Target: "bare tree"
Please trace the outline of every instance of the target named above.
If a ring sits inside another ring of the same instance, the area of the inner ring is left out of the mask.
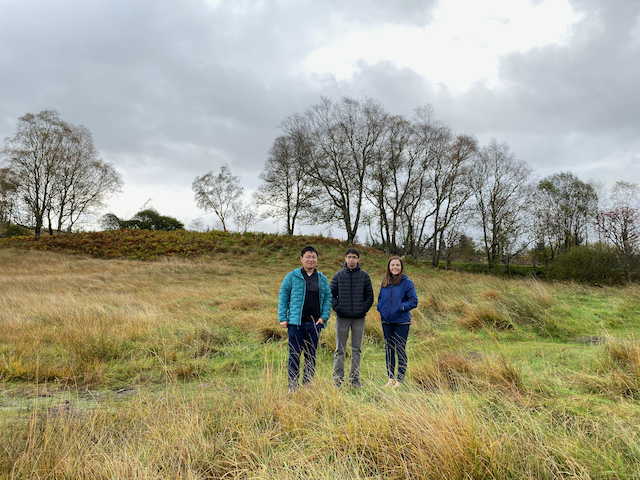
[[[21,198],[35,221],[35,235],[40,236],[44,218],[47,211],[51,204],[55,189],[56,172],[62,153],[62,146],[66,137],[70,131],[68,124],[61,119],[57,111],[53,110],[44,110],[37,114],[27,113],[18,119],[17,130],[14,136],[6,138],[3,152],[4,162],[12,172],[19,185],[18,189]]]
[[[227,165],[223,165],[217,175],[212,171],[200,177],[196,177],[192,185],[197,206],[207,212],[213,211],[220,220],[224,231],[227,232],[227,223],[237,205],[239,200],[242,195],[244,190],[240,183],[239,177],[233,175]]]
[[[17,132],[13,137],[5,139],[4,158],[16,182],[18,194],[35,223],[36,236],[40,235],[44,220],[48,219],[49,233],[53,234],[55,219],[58,233],[65,227],[69,232],[78,220],[104,206],[106,199],[121,189],[122,179],[113,166],[102,161],[94,145],[91,133],[84,126],[76,126],[62,120],[55,110],[45,110],[35,115],[29,113],[19,118]]]
[[[431,239],[434,247],[434,254],[432,260],[432,266],[438,266],[442,251],[455,242],[461,233],[458,219],[467,218],[466,211],[468,201],[472,194],[471,190],[463,183],[462,178],[467,174],[471,167],[471,163],[477,151],[477,142],[475,138],[465,135],[460,135],[452,138],[444,154],[435,157],[429,180],[428,198],[433,206],[434,215]],[[421,241],[424,249],[429,239]]]
[[[417,157],[410,152],[413,133],[411,123],[401,116],[395,116],[388,119],[388,125],[380,149],[374,159],[366,186],[366,193],[369,201],[375,209],[375,215],[370,215],[370,222],[377,224],[377,233],[371,232],[372,238],[379,238],[382,247],[385,252],[393,254],[404,253],[402,244],[404,240],[402,236],[403,209],[416,180],[422,174]]]
[[[638,184],[619,181],[613,187],[605,208],[599,211],[597,217],[597,227],[602,236],[619,248],[629,260],[640,250],[640,191]]]
[[[249,229],[260,221],[260,214],[253,204],[250,203],[238,202],[235,207],[233,213],[233,217],[238,229],[241,233],[246,233]]]
[[[284,220],[286,224],[286,234],[293,236],[296,224],[301,214],[309,211],[312,205],[314,178],[309,174],[310,152],[309,140],[303,127],[296,127],[296,123],[290,120],[288,134],[276,138],[270,150],[264,169],[260,175],[262,183],[254,194],[254,200],[258,205],[268,207],[264,216]]]
[[[495,139],[491,139],[488,145],[481,149],[467,178],[475,200],[474,207],[482,234],[482,240],[490,269],[502,260],[508,263],[512,257],[522,252],[526,247],[531,220],[530,209],[532,194],[530,179],[532,171],[525,161],[517,159],[507,143],[498,143]]]
[[[412,123],[401,117],[389,117],[381,146],[370,170],[367,185],[367,197],[377,212],[378,235],[385,250],[391,253],[406,253],[416,257],[422,256],[428,245],[434,246],[433,262],[437,265],[443,238],[459,217],[470,195],[462,179],[477,148],[474,137],[453,134],[447,125],[435,119],[432,106],[426,105],[417,109]]]
[[[325,208],[317,209],[317,223],[327,223],[340,226],[346,230],[348,243],[355,240],[362,216],[365,197],[365,178],[378,152],[385,128],[388,115],[377,101],[365,97],[362,102],[344,96],[336,105],[326,98],[322,98],[320,103],[306,111],[304,124],[312,145],[311,152],[310,172],[320,187],[322,194],[318,196],[319,205]],[[283,127],[287,133],[290,122],[284,121]]]
[[[63,145],[63,153],[57,169],[51,208],[48,210],[57,216],[57,232],[61,232],[64,224],[69,233],[79,219],[105,206],[106,199],[120,191],[123,183],[121,176],[112,165],[103,161],[100,157],[93,143],[92,135],[85,127],[70,126],[70,133]],[[49,229],[52,234],[51,218],[49,219]]]
[[[430,243],[433,247],[434,253],[433,262],[439,262],[440,238],[455,218],[469,196],[468,189],[461,188],[460,176],[464,171],[464,165],[475,150],[475,144],[471,137],[456,137],[446,123],[436,120],[432,106],[426,105],[416,109],[413,125],[414,136],[413,151],[418,160],[420,174],[412,186],[411,193],[403,209],[407,232],[405,243],[405,252],[415,257],[421,256]]]
[[[15,222],[17,214],[18,204],[18,182],[13,176],[11,170],[7,168],[0,168],[0,222],[6,222],[8,223]]]
[[[197,217],[190,222],[188,230],[193,231],[200,232],[204,232],[207,230],[204,221],[201,217]]]

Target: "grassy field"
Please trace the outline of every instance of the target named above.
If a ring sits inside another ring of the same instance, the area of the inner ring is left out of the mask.
[[[206,255],[168,255],[160,237],[149,236],[158,253],[152,263],[114,257],[109,260],[44,251],[0,247],[0,478],[160,478],[359,479],[373,478],[494,479],[627,479],[640,478],[640,312],[640,285],[598,288],[576,284],[556,284],[441,271],[407,264],[407,274],[414,280],[420,301],[410,333],[408,379],[401,389],[385,390],[384,350],[378,314],[369,313],[363,349],[363,389],[335,389],[331,377],[334,317],[322,335],[315,386],[289,395],[286,386],[286,341],[276,319],[278,289],[286,272],[300,265],[296,254],[301,243],[314,242],[320,252],[319,269],[331,276],[342,264],[345,246],[334,240],[219,237],[220,249],[209,248]],[[387,261],[381,253],[368,250],[361,261],[378,286]],[[115,251],[124,250],[114,238],[103,242]]]

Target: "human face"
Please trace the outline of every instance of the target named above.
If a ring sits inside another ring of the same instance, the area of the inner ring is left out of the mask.
[[[316,253],[312,252],[305,252],[303,256],[301,256],[301,262],[306,272],[311,273],[313,272],[316,266],[318,258]]]
[[[357,255],[350,253],[345,257],[345,261],[349,269],[353,269],[357,266],[359,259]]]
[[[389,265],[389,269],[392,275],[397,275],[401,273],[402,269],[402,265],[400,261],[401,260],[395,259],[391,261]]]

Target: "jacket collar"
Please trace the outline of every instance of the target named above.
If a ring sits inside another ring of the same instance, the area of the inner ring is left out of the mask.
[[[343,265],[343,269],[347,271],[353,271],[360,270],[361,268],[359,261],[354,269],[353,267],[353,270],[349,269],[346,262],[344,262]]]
[[[302,273],[303,269],[303,267],[299,267],[301,268],[297,268],[293,271],[293,275],[294,275],[300,278],[304,279],[304,277]],[[315,268],[315,274],[316,272],[319,276],[323,274]]]

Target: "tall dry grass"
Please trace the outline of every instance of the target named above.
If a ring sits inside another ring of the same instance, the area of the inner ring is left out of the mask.
[[[146,263],[88,258],[0,249],[0,478],[252,478],[277,479],[450,478],[540,479],[563,478],[638,478],[640,408],[634,395],[625,394],[616,378],[637,382],[633,306],[637,288],[577,290],[570,284],[549,284],[406,267],[421,300],[410,331],[408,379],[401,389],[385,390],[384,353],[378,314],[373,310],[366,320],[363,365],[364,389],[336,390],[330,377],[334,342],[333,321],[323,333],[315,385],[288,396],[286,388],[286,342],[275,318],[280,281],[297,261],[274,266],[259,258],[219,257],[196,261],[175,260]],[[613,338],[612,343],[587,346],[570,342],[573,332],[600,336],[604,319],[615,319],[629,338]],[[369,269],[375,284],[379,283],[380,264]],[[474,316],[479,319],[473,326],[463,321]],[[339,258],[320,260],[339,266]],[[502,329],[496,318],[511,326]]]
[[[122,382],[155,377],[165,368],[185,369],[183,364],[214,354],[221,345],[235,341],[235,332],[258,337],[256,330],[273,325],[278,285],[264,282],[265,271],[251,282],[251,268],[226,262],[199,262],[169,261],[145,264],[125,261],[105,261],[32,252],[17,254],[3,249],[0,254],[2,264],[0,309],[0,377],[6,380],[53,381],[65,385],[95,386],[112,380]]]
[[[177,383],[168,385],[162,396],[141,395],[115,409],[104,407],[84,409],[74,404],[58,409],[35,407],[24,424],[3,425],[2,442],[9,447],[0,452],[0,471],[8,478],[178,478],[193,479],[216,478],[336,478],[347,479],[376,478],[488,478],[492,479],[595,478],[630,478],[639,473],[634,464],[638,451],[637,425],[630,419],[595,419],[567,408],[545,411],[538,402],[517,400],[499,393],[476,395],[465,393],[425,394],[422,390],[409,388],[401,392],[376,388],[364,395],[336,392],[329,381],[317,381],[315,387],[290,397],[274,383],[273,370],[264,370],[264,381],[244,390],[231,390],[222,385],[187,394]]]

